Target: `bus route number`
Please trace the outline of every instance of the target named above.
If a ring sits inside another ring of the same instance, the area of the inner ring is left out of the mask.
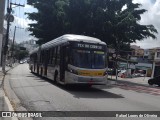
[[[78,47],[82,48],[86,48],[97,49],[102,49],[102,46],[95,45],[83,44],[78,44]]]

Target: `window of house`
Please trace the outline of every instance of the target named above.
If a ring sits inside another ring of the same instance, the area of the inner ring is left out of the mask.
[[[160,58],[160,52],[157,52],[157,58]]]

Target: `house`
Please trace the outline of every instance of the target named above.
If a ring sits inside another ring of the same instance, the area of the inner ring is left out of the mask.
[[[26,50],[30,51],[29,52],[35,49],[37,46],[35,42],[35,40],[27,40],[29,41],[24,41],[20,43],[20,46],[26,48]]]
[[[132,50],[133,48],[131,56],[141,57],[144,56],[144,49],[143,49],[139,46],[135,45],[131,45]]]
[[[154,53],[153,66],[152,78],[160,75],[160,47],[157,47],[152,49],[153,50],[155,54]]]

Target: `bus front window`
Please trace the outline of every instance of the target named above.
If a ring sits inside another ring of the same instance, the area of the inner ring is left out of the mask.
[[[74,49],[72,50],[71,59],[71,64],[74,66],[82,68],[95,69],[104,69],[105,67],[105,53],[101,51],[97,51],[81,50]]]
[[[86,68],[91,68],[91,52],[86,50],[78,50],[74,49],[72,52],[71,60],[71,64],[77,67]]]
[[[104,69],[105,67],[105,53],[101,51],[93,51],[92,64],[92,68],[97,69]]]

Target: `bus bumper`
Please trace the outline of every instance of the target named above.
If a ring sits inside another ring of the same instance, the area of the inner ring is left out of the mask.
[[[100,76],[97,77],[93,76],[95,77],[89,76],[82,76],[78,75],[68,72],[67,71],[65,75],[66,81],[65,79],[65,84],[86,84],[99,85],[103,85],[107,84],[107,75],[99,77]]]

